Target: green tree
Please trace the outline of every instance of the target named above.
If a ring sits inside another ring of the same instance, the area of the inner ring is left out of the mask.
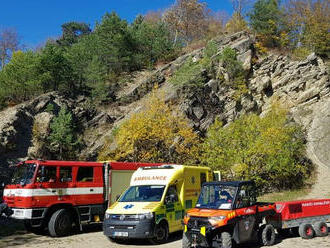
[[[101,23],[97,24],[95,28],[95,32],[99,39],[100,43],[100,47],[102,50],[101,60],[103,64],[107,66],[108,73],[112,72],[117,73],[124,71],[128,71],[133,69],[132,55],[134,52],[134,47],[130,33],[128,29],[128,23],[120,18],[115,12],[110,13],[112,14],[106,13],[103,17]]]
[[[73,159],[77,156],[74,153],[80,145],[80,141],[77,138],[74,129],[74,125],[71,113],[67,111],[66,107],[62,107],[57,117],[53,119],[50,125],[50,134],[48,138],[49,148],[50,152],[53,154],[56,159]]]
[[[302,186],[311,171],[311,166],[304,158],[305,149],[304,142],[304,136],[300,127],[294,124],[289,124],[287,118],[287,112],[280,108],[274,108],[263,118],[253,114],[243,116],[227,126],[223,127],[221,122],[217,121],[212,125],[208,131],[207,137],[202,146],[203,154],[201,158],[202,163],[222,171],[224,178],[241,180],[254,179],[263,191],[273,191],[279,189],[289,189]]]
[[[38,67],[39,73],[43,75],[43,86],[46,91],[51,90],[58,90],[69,93],[74,93],[76,88],[75,82],[78,81],[74,77],[71,64],[65,56],[64,51],[57,45],[51,42],[48,42],[45,47],[41,51],[40,56],[39,69]]]
[[[257,0],[254,5],[249,15],[250,19],[250,24],[257,34],[259,38],[265,46],[270,47],[274,47],[278,45],[278,39],[280,32],[281,19],[282,13],[280,9],[279,2],[278,0]]]
[[[0,72],[0,97],[3,104],[8,101],[16,103],[26,100],[30,99],[39,94],[42,90],[42,78],[38,72],[37,68],[39,57],[38,55],[31,51],[24,52],[18,51],[14,52],[11,60]]]
[[[62,25],[62,37],[56,41],[61,46],[70,46],[78,41],[78,38],[91,33],[91,30],[88,24],[84,23],[76,22],[67,22]]]

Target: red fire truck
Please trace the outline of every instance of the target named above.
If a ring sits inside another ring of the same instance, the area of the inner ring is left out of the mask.
[[[30,231],[39,233],[48,228],[49,232],[51,236],[63,236],[69,234],[74,224],[82,229],[83,224],[99,222],[103,220],[105,211],[110,204],[129,186],[131,176],[137,168],[145,166],[155,166],[161,164],[139,163],[113,162],[100,163],[96,162],[51,161],[36,160],[28,160],[17,165],[11,184],[6,186],[3,193],[4,204],[0,204],[0,216],[2,213],[9,215],[13,218],[23,220],[26,227]]]

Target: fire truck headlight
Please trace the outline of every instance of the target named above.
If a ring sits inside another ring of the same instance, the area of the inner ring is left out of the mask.
[[[210,224],[212,225],[216,225],[218,222],[223,220],[226,219],[226,216],[223,216],[219,215],[221,216],[217,216],[209,217],[208,219]]]

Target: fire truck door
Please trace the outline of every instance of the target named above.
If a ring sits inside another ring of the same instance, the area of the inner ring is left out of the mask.
[[[54,201],[57,196],[57,191],[56,191],[58,180],[56,176],[56,172],[57,168],[56,166],[39,166],[36,179],[36,188],[33,192],[33,196],[36,202],[36,206],[47,206],[50,202]]]

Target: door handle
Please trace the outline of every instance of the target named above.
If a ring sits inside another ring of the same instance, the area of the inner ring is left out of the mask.
[[[52,190],[52,193],[56,193],[56,190]]]
[[[90,192],[93,192],[94,190],[95,189],[90,189]]]

